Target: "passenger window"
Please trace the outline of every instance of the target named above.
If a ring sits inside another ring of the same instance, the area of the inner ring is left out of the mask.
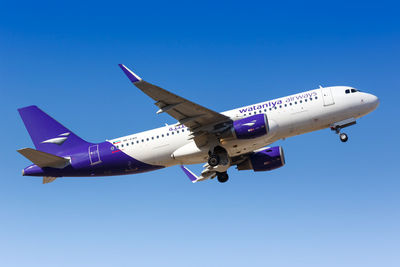
[[[302,103],[302,100],[300,100],[300,103]]]
[[[307,102],[307,99],[303,100],[306,102]]]
[[[310,98],[310,102],[311,101],[314,99]]]
[[[169,133],[165,134],[168,136],[169,136]]]
[[[121,143],[121,147],[124,147],[123,143],[122,145]]]
[[[146,141],[149,141],[149,138],[146,138]]]
[[[134,142],[131,142],[132,145],[134,145]]]
[[[159,137],[160,136],[157,136],[157,140]]]
[[[162,137],[164,137],[164,134],[162,134]]]
[[[184,129],[182,129],[182,132],[184,132]]]
[[[315,99],[319,98],[317,97],[316,95]]]
[[[144,139],[140,140],[143,142],[144,142]]]
[[[139,143],[139,141],[136,141],[136,143]]]
[[[295,101],[295,104],[297,104],[297,101]]]
[[[290,101],[289,105],[291,106],[292,104]]]
[[[174,135],[174,132],[170,133],[173,135]]]

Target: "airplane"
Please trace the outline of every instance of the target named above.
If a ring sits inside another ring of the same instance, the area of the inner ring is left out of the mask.
[[[342,142],[347,142],[348,136],[341,129],[356,124],[356,120],[375,110],[380,103],[377,96],[346,86],[322,87],[292,95],[230,110],[220,113],[200,105],[143,80],[123,64],[118,65],[135,86],[155,101],[158,108],[157,114],[166,113],[176,119],[178,123],[97,143],[87,142],[65,127],[36,106],[30,106],[17,109],[36,148],[24,148],[17,151],[30,160],[33,164],[23,169],[22,176],[43,176],[43,183],[49,183],[60,177],[89,177],[123,175],[147,172],[180,164],[182,170],[193,183],[214,178],[223,183],[229,180],[227,170],[234,165],[238,170],[269,171],[285,166],[284,152],[282,146],[270,146],[276,141],[290,137],[322,129],[329,128],[337,134]],[[200,175],[196,175],[184,165],[204,163],[203,170]]]

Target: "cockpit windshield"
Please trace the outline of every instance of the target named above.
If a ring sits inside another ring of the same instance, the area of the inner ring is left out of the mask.
[[[346,89],[345,92],[346,94],[360,92],[362,91],[352,88],[350,89]]]

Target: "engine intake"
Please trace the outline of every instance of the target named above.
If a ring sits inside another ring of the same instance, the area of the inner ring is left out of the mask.
[[[250,139],[259,137],[263,135],[267,134],[268,125],[266,115],[264,114],[258,114],[251,116],[233,122],[233,130],[237,139]]]
[[[245,170],[264,171],[268,171],[279,168],[285,165],[285,159],[283,149],[279,145],[275,147],[268,148],[260,151],[254,152],[243,162],[237,165],[237,170]]]

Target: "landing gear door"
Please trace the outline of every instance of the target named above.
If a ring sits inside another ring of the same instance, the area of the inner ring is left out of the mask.
[[[325,88],[321,88],[322,97],[323,97],[324,106],[327,106],[335,104],[334,99],[331,90],[331,88],[329,87]]]
[[[101,158],[100,160],[98,145],[94,145],[89,147],[89,156],[91,164],[91,165],[95,165],[99,163],[101,163]]]

